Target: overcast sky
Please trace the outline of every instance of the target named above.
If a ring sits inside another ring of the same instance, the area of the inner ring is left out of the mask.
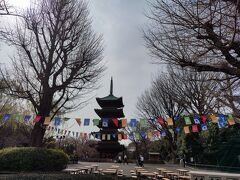
[[[103,60],[107,68],[102,78],[99,82],[100,86],[99,90],[94,91],[92,95],[94,98],[89,101],[87,106],[68,115],[71,118],[79,117],[84,118],[94,118],[98,116],[94,113],[94,108],[100,108],[96,102],[95,97],[103,97],[109,94],[110,80],[112,75],[114,86],[114,95],[119,97],[122,96],[124,105],[124,111],[126,118],[137,118],[136,111],[136,105],[137,99],[150,85],[152,79],[158,70],[161,70],[161,66],[151,64],[151,59],[146,48],[144,46],[141,29],[147,21],[146,17],[144,15],[144,11],[148,9],[148,5],[146,0],[89,0],[89,6],[90,12],[93,22],[93,27],[95,32],[103,35],[105,49],[104,54],[104,58]],[[15,5],[25,7],[28,1],[29,0],[9,0],[10,3]],[[11,55],[11,50],[2,48],[2,53],[5,57],[7,53]]]

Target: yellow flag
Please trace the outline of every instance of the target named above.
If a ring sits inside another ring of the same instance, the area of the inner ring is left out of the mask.
[[[126,127],[127,125],[127,119],[123,119],[121,120],[122,122],[122,127]]]
[[[106,140],[106,134],[102,134],[102,140]]]
[[[168,126],[173,126],[173,119],[169,117],[168,119],[167,117],[167,122]]]
[[[184,129],[185,134],[186,134],[190,133],[189,126],[185,126]]]
[[[235,124],[235,123],[234,119],[228,119],[228,122],[230,126]]]
[[[122,140],[122,134],[118,134],[118,140]]]
[[[50,123],[51,117],[45,117],[44,125],[49,125]]]
[[[153,135],[151,130],[150,132],[149,130],[148,134],[148,138],[151,139]]]
[[[79,126],[81,125],[81,118],[77,118],[75,119]]]
[[[218,123],[218,117],[214,115],[210,115],[210,117],[213,123]]]
[[[84,133],[80,132],[80,138],[83,139],[84,139]]]

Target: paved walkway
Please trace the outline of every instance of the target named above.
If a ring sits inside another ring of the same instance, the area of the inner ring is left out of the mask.
[[[75,168],[92,165],[97,165],[102,169],[106,169],[113,165],[117,165],[121,168],[118,168],[123,170],[123,174],[127,176],[130,176],[130,170],[134,170],[134,169],[136,166],[136,164],[134,163],[125,164],[121,163],[122,164],[117,163],[93,162],[78,162],[78,164],[72,164],[68,165],[68,168]],[[168,170],[171,170],[177,172],[176,169],[183,169],[183,167],[178,166],[180,165],[170,164],[144,164],[144,167],[145,169],[150,171],[151,172],[157,172],[157,169],[155,168],[164,168]],[[193,170],[193,168],[186,167],[185,169],[189,170]]]

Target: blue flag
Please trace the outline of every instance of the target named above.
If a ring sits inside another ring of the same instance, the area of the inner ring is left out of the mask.
[[[146,133],[142,131],[141,130],[140,135],[142,138],[142,139],[146,139]]]
[[[206,131],[207,129],[207,125],[205,124],[201,124],[201,129],[202,131]]]
[[[134,140],[134,133],[132,131],[129,135],[129,139],[132,140]]]
[[[166,136],[166,133],[163,129],[161,132],[161,136],[164,137]]]
[[[178,126],[175,131],[176,131],[177,134],[180,133],[180,129],[181,130]]]
[[[136,127],[137,123],[137,120],[135,119],[131,119],[130,122],[130,127],[133,127],[131,128]]]
[[[226,120],[225,115],[221,114],[219,114],[218,125],[219,128],[223,128],[227,126],[227,124]]]
[[[174,118],[174,121],[178,121],[180,118],[180,116],[174,116],[173,120]]]
[[[196,124],[200,124],[200,120],[198,116],[193,116],[194,123]]]
[[[86,118],[85,120],[84,118],[84,126],[89,126],[90,122],[90,119]]]
[[[107,118],[103,118],[102,121],[102,127],[108,127],[108,119]]]
[[[115,140],[116,137],[116,134],[114,133],[113,132],[112,136]]]
[[[59,126],[61,122],[61,118],[57,117],[54,117],[54,126]]]
[[[11,117],[11,114],[5,114],[2,119],[3,123],[4,122],[8,121]]]
[[[96,133],[97,137],[96,135],[97,139],[101,139],[101,133],[97,133],[97,135]]]
[[[31,118],[31,116],[30,115],[26,115],[24,118],[24,122],[29,122]]]

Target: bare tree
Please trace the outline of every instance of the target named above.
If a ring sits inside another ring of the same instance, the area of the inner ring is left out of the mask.
[[[217,92],[219,93],[221,90],[217,79],[222,76],[219,72],[218,74],[206,72],[197,72],[190,69],[178,69],[169,66],[168,70],[169,74],[169,81],[173,84],[172,93],[174,97],[175,101],[179,103],[186,113],[191,114],[196,114],[200,115],[213,113],[217,113],[220,107],[219,102],[217,99]]]
[[[103,48],[102,47],[102,37],[97,35],[92,31],[91,22],[87,5],[84,1],[72,0],[41,0],[31,6],[19,20],[15,28],[9,28],[2,34],[2,38],[10,45],[17,49],[17,55],[12,58],[12,69],[1,68],[1,74],[5,84],[6,93],[15,97],[29,100],[35,108],[36,114],[42,116],[42,119],[36,123],[32,132],[31,140],[32,146],[41,146],[43,137],[46,129],[43,125],[44,117],[52,115],[53,116],[60,110],[71,110],[78,107],[82,100],[78,99],[81,97],[95,86],[97,80],[105,68],[101,64]]]
[[[172,155],[172,159],[175,160],[177,156],[176,145],[177,139],[177,135],[176,131],[171,130],[176,128],[175,120],[174,122],[173,120],[173,126],[169,127],[165,121],[164,122],[160,124],[158,120],[160,117],[164,118],[178,116],[182,113],[184,109],[183,108],[176,100],[173,93],[173,88],[175,85],[170,80],[169,76],[166,74],[162,73],[152,82],[152,86],[149,90],[145,91],[145,93],[138,98],[137,107],[138,111],[142,117],[149,119],[149,123],[152,128],[160,132],[165,132],[166,134],[166,138],[169,142],[170,146],[169,149],[171,150],[170,154]],[[155,121],[150,120],[155,118]]]
[[[148,29],[144,32],[144,36],[147,48],[148,48],[153,56],[157,57],[156,63],[162,62],[179,65],[183,67],[187,66],[195,69],[198,71],[205,71],[222,72],[234,77],[240,77],[240,65],[239,61],[240,51],[240,28],[239,24],[240,12],[240,1],[228,0],[176,0],[154,0],[154,2],[150,4],[151,9],[147,16],[151,23]]]
[[[178,116],[182,113],[185,112],[189,114],[195,114],[199,115],[218,112],[219,106],[219,102],[217,99],[215,92],[219,90],[219,86],[218,82],[212,80],[215,76],[211,73],[200,73],[183,69],[168,67],[168,74],[162,73],[154,80],[153,80],[151,88],[138,98],[137,108],[141,116],[150,119],[157,119],[161,117],[165,119],[169,117],[173,118]],[[168,141],[171,149],[172,159],[175,159],[177,155],[177,145],[178,133],[176,129],[180,124],[173,120],[173,124],[169,126],[165,120],[161,123],[157,120],[153,121],[149,120],[149,123],[153,129],[166,133],[166,138]]]

